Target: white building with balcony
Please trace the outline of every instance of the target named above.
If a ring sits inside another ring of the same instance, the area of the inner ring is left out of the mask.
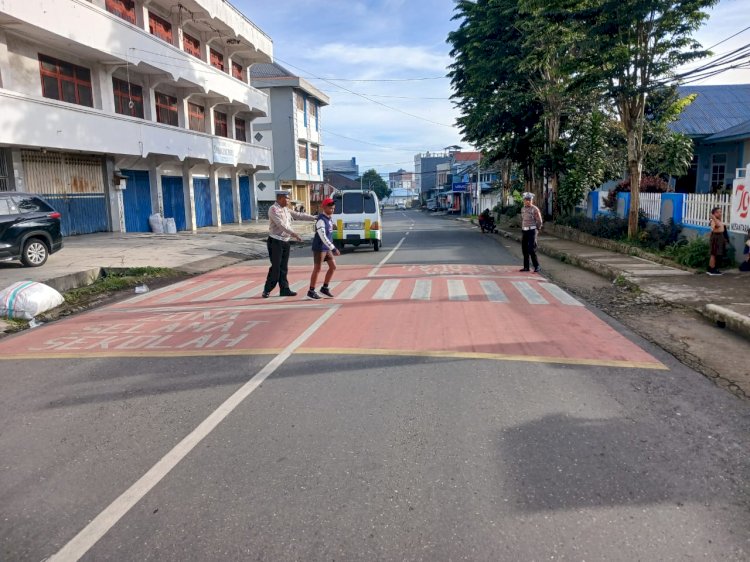
[[[275,189],[288,189],[292,194],[292,199],[302,205],[309,211],[325,195],[321,154],[322,139],[321,128],[321,108],[329,104],[329,98],[309,82],[295,75],[276,63],[262,63],[251,66],[251,84],[270,96],[269,116],[257,118],[254,128],[255,140],[273,150],[273,164],[271,170],[257,172],[258,199],[259,211],[262,216],[273,203]]]
[[[105,231],[148,231],[148,215],[158,212],[174,219],[179,230],[194,230],[203,226],[242,222],[258,215],[254,179],[259,171],[271,169],[271,150],[253,139],[255,120],[268,114],[268,96],[249,84],[249,65],[272,60],[272,40],[225,0],[3,0],[0,5],[0,189],[38,193],[50,200],[62,214],[65,234]]]

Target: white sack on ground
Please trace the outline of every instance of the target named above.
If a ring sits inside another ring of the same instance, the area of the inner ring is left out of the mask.
[[[177,232],[176,223],[174,218],[169,217],[164,219],[164,232],[168,234],[176,234]]]
[[[61,305],[64,301],[63,296],[56,290],[44,284],[32,281],[23,281],[15,283],[0,291],[0,316],[16,319],[24,319],[29,320],[42,313]]]
[[[164,233],[164,227],[163,220],[160,213],[155,213],[150,216],[148,221],[152,232],[161,234]]]

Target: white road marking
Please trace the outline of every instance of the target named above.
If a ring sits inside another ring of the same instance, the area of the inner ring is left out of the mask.
[[[449,279],[447,281],[449,300],[454,301],[468,301],[468,294],[464,282],[461,280]]]
[[[60,550],[48,559],[51,562],[66,562],[77,561],[83,556],[135,505],[151,490],[182,460],[278,368],[283,364],[286,359],[321,327],[338,309],[338,305],[334,305],[327,310],[306,330],[261,370],[233,394],[147,472],[97,516]]]
[[[195,298],[189,302],[204,302],[213,300],[226,294],[241,288],[254,282],[250,280],[242,280],[223,287],[212,292]]]
[[[185,290],[178,291],[160,299],[156,302],[161,303],[168,303],[176,301],[182,298],[206,289],[214,287],[221,284],[222,280],[215,280],[202,283],[198,282],[197,285]]]
[[[508,303],[508,298],[496,282],[492,281],[482,280],[480,284],[483,290],[489,301],[494,302]]]
[[[357,296],[369,283],[371,281],[366,279],[364,280],[355,280],[340,294],[338,298],[345,300],[350,300]]]
[[[539,293],[534,289],[531,286],[528,282],[522,282],[514,281],[512,283],[521,294],[527,301],[530,304],[536,305],[541,304],[549,304],[547,300]]]
[[[388,279],[383,281],[383,282],[373,297],[373,299],[378,300],[390,300],[393,296],[401,280],[395,279]]]
[[[367,277],[371,277],[376,275],[381,267],[391,258],[394,253],[398,250],[405,240],[404,236],[397,244],[379,263],[376,267],[375,267],[368,273]]]
[[[417,279],[411,297],[412,300],[430,300],[431,292],[431,287],[432,283],[431,280]]]
[[[539,285],[547,291],[558,300],[563,304],[567,305],[578,306],[582,306],[584,305],[559,287],[553,284],[549,283],[539,283]]]

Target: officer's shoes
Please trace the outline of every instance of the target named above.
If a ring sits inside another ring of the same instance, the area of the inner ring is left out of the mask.
[[[285,289],[281,289],[280,294],[280,296],[285,297],[292,297],[297,295],[297,292],[290,290],[292,289],[287,288]]]

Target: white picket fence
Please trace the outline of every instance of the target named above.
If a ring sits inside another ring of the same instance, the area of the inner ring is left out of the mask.
[[[714,207],[718,207],[722,209],[722,219],[725,224],[729,223],[731,219],[731,194],[685,194],[683,201],[683,224],[705,227],[709,227],[709,220],[711,211]]]
[[[722,208],[722,219],[725,224],[730,222],[731,204],[731,194],[684,194],[682,206],[682,225],[691,226],[708,227],[711,210],[715,207]],[[641,193],[639,199],[639,208],[653,221],[661,221],[661,193]]]
[[[649,220],[656,221],[660,221],[661,215],[661,193],[639,193],[639,208],[648,216]]]

